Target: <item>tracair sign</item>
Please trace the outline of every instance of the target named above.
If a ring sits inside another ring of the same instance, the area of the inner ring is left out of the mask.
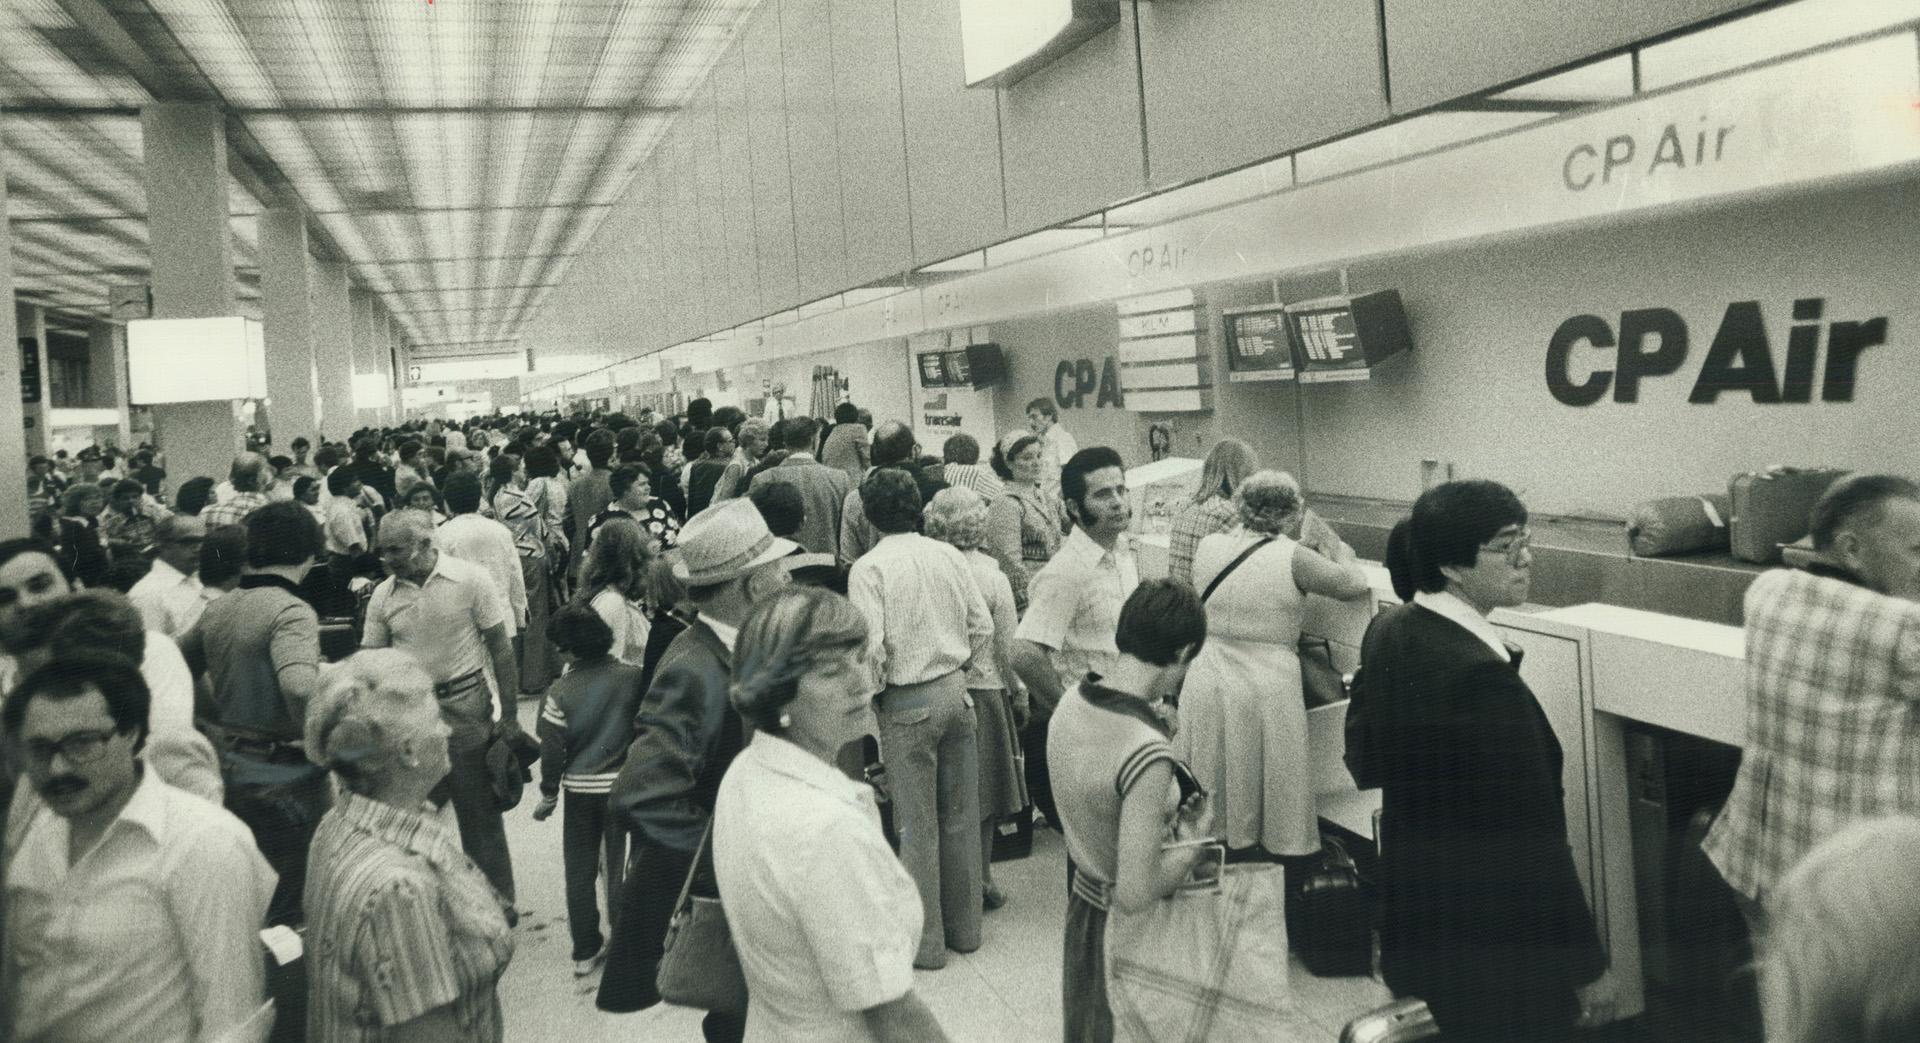
[[[1782,359],[1759,300],[1736,301],[1722,315],[1688,397],[1692,404],[1714,404],[1722,394],[1745,393],[1755,405],[1810,403],[1817,387],[1823,402],[1853,402],[1861,353],[1888,343],[1888,319],[1884,316],[1861,320],[1828,321],[1825,298],[1810,297],[1793,300]],[[1570,406],[1590,406],[1610,395],[1615,403],[1637,403],[1642,379],[1659,379],[1679,371],[1688,358],[1691,338],[1686,320],[1674,310],[1657,307],[1622,311],[1616,325],[1590,313],[1569,318],[1550,337],[1545,359],[1545,381],[1555,400]],[[1576,362],[1575,348],[1584,348],[1585,361]]]
[[[1119,16],[1119,0],[959,0],[966,86],[1008,86],[1049,63],[1101,31],[1117,23]]]

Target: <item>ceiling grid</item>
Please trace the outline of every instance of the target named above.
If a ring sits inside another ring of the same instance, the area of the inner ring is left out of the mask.
[[[0,13],[0,129],[9,156],[10,217],[18,292],[76,320],[103,315],[109,286],[148,278],[139,109],[153,100],[212,100],[228,111],[230,145],[245,177],[230,184],[239,293],[243,307],[258,306],[257,201],[242,184],[308,210],[319,238],[385,306],[412,342],[445,346],[468,342],[490,354],[514,339],[584,247],[758,0],[149,0],[7,0]]]

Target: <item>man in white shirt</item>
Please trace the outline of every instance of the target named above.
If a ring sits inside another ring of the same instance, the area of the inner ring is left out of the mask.
[[[456,473],[447,479],[444,496],[451,517],[434,531],[434,545],[441,552],[479,566],[492,577],[507,605],[508,635],[518,634],[526,625],[529,609],[524,575],[512,533],[501,523],[482,517],[478,512],[481,496],[480,482],[470,474]]]
[[[915,966],[928,970],[945,966],[947,948],[969,953],[979,946],[982,886],[977,824],[969,845],[967,823],[979,823],[977,727],[963,672],[968,662],[990,656],[994,626],[965,558],[952,546],[915,533],[922,503],[914,476],[894,467],[871,471],[860,487],[862,508],[882,539],[851,566],[848,595],[869,622],[869,650],[882,688],[877,700],[883,761],[887,764],[901,841],[900,856],[920,891],[925,922]]]
[[[330,473],[326,480],[330,496],[326,504],[327,518],[324,528],[325,549],[330,556],[352,558],[364,553],[368,547],[365,512],[359,500],[364,485],[355,474],[344,466]]]
[[[130,589],[128,597],[139,610],[148,630],[162,633],[177,642],[198,620],[208,601],[219,592],[207,592],[197,577],[200,550],[206,536],[206,522],[197,516],[170,515],[156,526],[155,555],[150,571]]]
[[[1032,696],[1033,717],[1023,735],[1029,788],[1036,804],[1051,822],[1057,822],[1046,763],[1047,720],[1063,693],[1091,673],[1106,675],[1119,655],[1115,640],[1121,607],[1139,584],[1138,569],[1127,532],[1132,519],[1123,461],[1111,447],[1095,446],[1076,453],[1061,473],[1061,494],[1075,528],[1052,558],[1034,577],[1029,587],[1029,605],[1013,644],[1013,666]]]
[[[263,1002],[264,965],[258,932],[275,879],[244,825],[218,806],[166,784],[139,757],[147,732],[148,691],[135,666],[115,656],[75,656],[36,670],[12,694],[4,712],[5,731],[16,737],[33,793],[8,829],[10,863],[6,881],[8,973],[16,1038],[70,1043],[219,1039],[254,1014]]]
[[[1026,410],[1029,429],[1041,440],[1049,477],[1056,481],[1067,462],[1079,451],[1076,439],[1059,423],[1057,408],[1051,398],[1039,397],[1029,403]]]

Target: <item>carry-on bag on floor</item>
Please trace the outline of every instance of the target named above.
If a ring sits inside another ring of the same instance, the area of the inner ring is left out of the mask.
[[[1016,813],[995,823],[995,834],[992,841],[991,861],[998,862],[1028,858],[1032,852],[1034,836],[1034,807],[1030,804]]]
[[[1724,495],[1663,497],[1645,501],[1634,507],[1627,528],[1630,550],[1634,556],[1649,557],[1727,550],[1729,543],[1727,516],[1731,513],[1730,499]]]
[[[1372,972],[1372,907],[1354,862],[1338,839],[1323,838],[1324,850],[1317,863],[1303,869],[1288,868],[1285,915],[1294,952],[1311,973],[1320,977],[1365,976]]]
[[[1339,1037],[1341,1043],[1409,1043],[1438,1037],[1439,1030],[1426,1003],[1415,997],[1395,1001],[1361,1015],[1348,1023]]]
[[[1729,532],[1732,556],[1743,561],[1761,564],[1778,564],[1781,560],[1781,545],[1791,543],[1809,533],[1811,508],[1828,487],[1847,472],[1836,469],[1799,469],[1774,466],[1766,470],[1735,475],[1728,486],[1731,505]]]

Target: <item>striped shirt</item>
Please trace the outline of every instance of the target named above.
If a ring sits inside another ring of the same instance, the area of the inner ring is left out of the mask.
[[[438,815],[391,805],[347,791],[322,821],[312,842],[304,900],[310,918],[306,947],[310,979],[307,1038],[312,1043],[380,1043],[393,1038],[392,1028],[449,1005],[463,1037],[473,1043],[499,1043],[505,1034],[495,986],[513,955],[514,943],[499,896],[462,850],[458,834]]]
[[[990,504],[1004,492],[1004,485],[987,465],[948,463],[943,466],[942,477],[950,487],[970,489]]]
[[[884,685],[908,685],[931,681],[989,657],[993,626],[988,607],[964,557],[950,545],[913,533],[889,534],[853,564],[849,577],[849,598],[866,616],[870,634],[870,651]]]

